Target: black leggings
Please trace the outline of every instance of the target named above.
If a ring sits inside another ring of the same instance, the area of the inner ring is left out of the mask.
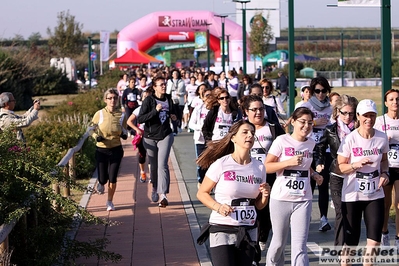
[[[100,184],[105,185],[108,181],[111,183],[117,183],[117,176],[120,164],[123,157],[124,153],[122,146],[118,146],[113,148],[101,148],[97,147],[95,155],[96,159],[98,175],[98,180]]]
[[[254,258],[255,249],[248,244],[246,245],[241,245],[241,249],[237,249],[234,245],[224,245],[210,248],[211,258],[212,256],[212,262],[214,266],[251,266]]]
[[[343,216],[342,218],[342,202],[341,200],[342,196],[343,178],[334,175],[330,175],[330,184],[331,198],[333,202],[335,211],[335,237],[334,246],[342,246],[344,243]]]
[[[368,201],[346,202],[342,202],[342,211],[344,226],[344,232],[345,244],[352,246],[357,246],[359,242],[361,230],[361,226],[362,214],[364,214],[364,222],[365,222],[367,238],[373,240],[377,242],[381,242],[381,233],[383,225],[384,217],[384,198]]]
[[[137,146],[139,153],[139,164],[144,164],[146,161],[146,155],[147,153],[145,147],[144,149],[143,140],[142,138],[141,140],[138,144]]]
[[[326,218],[328,213],[329,197],[329,189],[330,171],[329,169],[332,162],[332,158],[330,153],[326,153],[325,158],[324,170],[320,173],[323,177],[323,182],[322,184],[318,186],[319,193],[318,200],[319,209],[320,213],[320,217],[325,216]],[[311,182],[312,192],[313,194],[316,184],[315,180],[311,179]],[[312,166],[314,170],[316,167],[313,161]]]

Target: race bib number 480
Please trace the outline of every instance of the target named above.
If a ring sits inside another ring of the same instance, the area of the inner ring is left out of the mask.
[[[255,206],[234,206],[234,210],[230,215],[231,218],[237,221],[238,221],[239,225],[254,225],[256,221],[257,215],[255,208]]]

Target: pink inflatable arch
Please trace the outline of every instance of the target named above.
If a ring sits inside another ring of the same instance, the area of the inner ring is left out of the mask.
[[[210,48],[215,52],[215,60],[220,58],[221,53],[220,42],[222,27],[221,18],[215,16],[214,12],[204,11],[163,11],[161,12],[155,12],[145,16],[127,26],[119,32],[117,40],[117,56],[120,57],[131,48],[145,52],[158,42],[194,42],[194,36],[196,31],[206,32],[207,24],[210,32]],[[225,36],[229,35],[230,61],[242,61],[242,27],[236,23],[226,18],[225,23]]]

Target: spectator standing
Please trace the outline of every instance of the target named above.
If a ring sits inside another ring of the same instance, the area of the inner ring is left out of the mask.
[[[0,108],[1,106],[0,115],[0,129],[4,130],[7,128],[16,128],[16,139],[25,143],[25,138],[23,134],[22,128],[29,126],[32,122],[38,118],[38,112],[40,109],[40,101],[35,99],[33,106],[26,112],[22,115],[18,115],[14,113],[14,109],[16,104],[16,101],[12,93],[8,92],[4,92],[0,94]]]
[[[151,198],[153,202],[158,202],[160,196],[161,196],[161,200],[158,205],[163,208],[168,205],[167,194],[169,193],[170,181],[170,174],[168,165],[168,161],[171,148],[174,141],[174,136],[170,124],[170,120],[174,121],[177,119],[172,100],[170,96],[166,92],[166,86],[163,77],[158,77],[153,80],[153,85],[154,93],[150,95],[144,100],[139,114],[136,121],[141,124],[145,124],[144,129],[144,146],[147,150],[149,161],[151,166],[150,175],[153,188]]]
[[[128,135],[124,134],[124,129],[126,129],[126,118],[118,107],[119,92],[115,89],[108,89],[104,94],[104,100],[106,103],[106,107],[96,112],[92,120],[93,124],[97,125],[97,129],[91,136],[97,141],[96,148],[96,160],[98,177],[97,192],[100,194],[104,193],[104,185],[108,183],[108,195],[106,205],[106,211],[114,211],[115,209],[113,202],[113,198],[117,187],[117,177],[121,161],[124,154],[120,138],[126,139]]]
[[[209,237],[211,257],[214,266],[236,265],[245,266],[251,266],[253,261],[255,252],[254,245],[257,240],[256,209],[263,209],[268,201],[270,188],[266,182],[265,168],[262,163],[250,157],[250,150],[254,142],[255,127],[246,120],[240,120],[231,127],[228,133],[220,141],[212,142],[197,161],[198,165],[203,168],[209,168],[202,184],[197,193],[197,197],[204,205],[212,210],[208,224],[202,227],[201,235],[197,241],[200,245]],[[215,192],[215,198],[209,194],[213,188]]]

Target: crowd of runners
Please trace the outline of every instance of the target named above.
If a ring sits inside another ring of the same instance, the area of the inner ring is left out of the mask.
[[[107,90],[103,96],[107,106],[96,113],[92,121],[98,128],[92,133],[97,142],[98,192],[104,193],[104,186],[108,183],[107,211],[116,210],[112,202],[116,187],[118,170],[123,154],[121,139],[132,138],[132,142],[139,151],[140,182],[150,181],[152,185],[151,200],[163,208],[167,207],[170,182],[168,163],[169,154],[175,138],[184,130],[193,134],[193,146],[197,159],[198,199],[212,211],[208,224],[203,225],[199,243],[209,240],[213,265],[258,265],[261,259],[261,251],[267,249],[266,265],[284,265],[284,252],[289,234],[291,241],[291,265],[309,265],[306,245],[311,219],[313,192],[317,186],[320,221],[319,232],[335,230],[334,246],[355,246],[359,245],[361,221],[366,223],[367,247],[399,245],[399,157],[399,90],[391,89],[385,95],[384,103],[388,111],[378,116],[376,104],[371,99],[357,99],[352,95],[340,95],[333,91],[327,79],[320,77],[313,78],[309,84],[299,89],[301,101],[296,104],[294,112],[288,118],[286,109],[289,91],[287,77],[280,71],[277,81],[239,74],[235,70],[219,73],[192,68],[172,69],[166,67],[161,69],[146,69],[140,68],[123,74],[115,89]],[[392,203],[396,210],[396,232],[388,232],[389,213]],[[329,206],[333,207],[335,212],[334,227],[327,218]],[[269,232],[273,233],[268,247],[267,242]],[[149,171],[144,167],[148,157]],[[396,197],[392,202],[393,189]]]

